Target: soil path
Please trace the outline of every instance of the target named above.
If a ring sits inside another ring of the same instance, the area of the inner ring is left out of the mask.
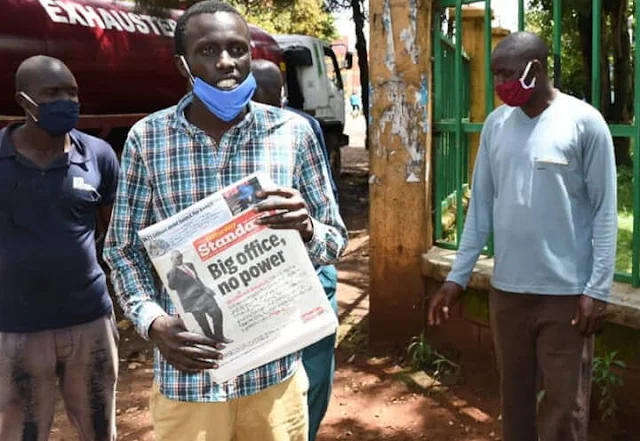
[[[343,172],[340,184],[342,212],[350,232],[350,244],[339,266],[339,284],[338,293],[341,326],[339,330],[337,356],[338,363],[332,401],[319,435],[319,441],[347,440],[360,441],[492,441],[500,439],[499,422],[499,402],[497,394],[497,378],[489,357],[471,365],[465,365],[464,383],[446,390],[420,388],[402,375],[401,357],[376,357],[367,353],[368,279],[368,156],[366,150],[359,146],[343,150]],[[118,393],[118,441],[154,441],[154,436],[148,406],[153,374],[151,347],[137,336],[131,328],[121,329],[121,357]],[[78,439],[73,428],[64,416],[63,405],[59,401],[51,441],[74,441]],[[612,441],[603,428],[595,427],[591,441]]]

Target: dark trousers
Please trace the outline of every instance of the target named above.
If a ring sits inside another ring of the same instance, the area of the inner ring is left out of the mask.
[[[500,378],[503,419],[503,441],[587,441],[587,435],[593,351],[593,336],[585,339],[571,323],[578,308],[579,295],[557,296],[511,293],[491,289],[490,294],[491,323]],[[538,408],[536,397],[540,386],[546,392]]]
[[[302,360],[309,382],[309,388],[307,397],[309,416],[309,441],[315,441],[320,424],[326,413],[330,400],[332,389],[335,366],[335,359],[334,350],[336,334],[332,334],[303,350]],[[319,278],[333,308],[337,315],[337,301],[336,297],[337,277],[337,272],[334,266],[324,266],[319,274]]]
[[[193,311],[186,311],[193,314],[194,318],[201,329],[204,335],[214,340],[220,340],[224,339],[223,315],[221,310],[216,301],[212,298],[207,302],[206,309],[200,309]],[[210,326],[206,315],[211,317],[213,321],[213,331]]]
[[[60,390],[68,417],[77,430],[80,441],[116,441],[116,420],[115,393],[118,368],[118,333],[113,317],[109,315],[87,323],[64,328],[28,333],[0,333],[0,441],[48,441],[54,416],[56,400],[56,389]]]

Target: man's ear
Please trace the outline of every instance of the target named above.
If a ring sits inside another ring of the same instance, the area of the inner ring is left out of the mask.
[[[17,104],[21,107],[27,116],[37,121],[38,113],[38,108],[37,104],[33,103],[26,97],[24,92],[18,91],[14,96]]]
[[[26,98],[24,95],[24,92],[20,91],[17,91],[14,96],[17,104],[22,108],[26,110],[27,109],[31,110],[30,107],[30,103],[31,104]]]
[[[191,74],[190,70],[185,57],[180,55],[174,55],[174,61],[176,66],[181,75],[188,81],[191,86],[193,86],[193,78]]]
[[[547,73],[544,65],[541,60],[537,59],[533,59],[532,62],[532,66],[531,70],[536,76],[541,75],[546,75]]]

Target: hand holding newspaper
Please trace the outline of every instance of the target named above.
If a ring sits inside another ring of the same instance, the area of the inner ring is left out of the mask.
[[[265,188],[273,187],[273,183],[263,175],[254,174],[202,200],[173,216],[140,231],[139,235],[171,299],[189,330],[226,344],[218,369],[209,371],[213,381],[221,383],[262,365],[304,348],[335,332],[337,320],[313,267],[299,233],[293,230],[273,230],[256,222],[262,215],[251,209],[259,202],[255,194]]]

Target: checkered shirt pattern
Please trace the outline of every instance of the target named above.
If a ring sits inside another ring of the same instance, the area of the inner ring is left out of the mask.
[[[308,123],[298,115],[252,102],[246,117],[227,132],[218,143],[187,121],[183,113],[194,98],[189,93],[175,106],[150,115],[134,125],[127,138],[121,160],[121,172],[111,223],[105,243],[104,257],[111,270],[111,279],[121,306],[140,334],[147,339],[150,325],[159,316],[178,313],[163,288],[137,235],[139,230],[173,215],[209,195],[255,172],[266,173],[278,186],[298,189],[307,204],[314,227],[313,237],[306,245],[310,258],[316,267],[334,263],[347,245],[347,232],[332,193],[330,177],[321,149]],[[206,373],[190,374],[172,368],[156,348],[155,355],[155,380],[166,397],[179,401],[202,402],[226,401],[253,394],[287,379],[296,371],[301,353],[294,353],[253,370],[223,384],[215,384]]]

